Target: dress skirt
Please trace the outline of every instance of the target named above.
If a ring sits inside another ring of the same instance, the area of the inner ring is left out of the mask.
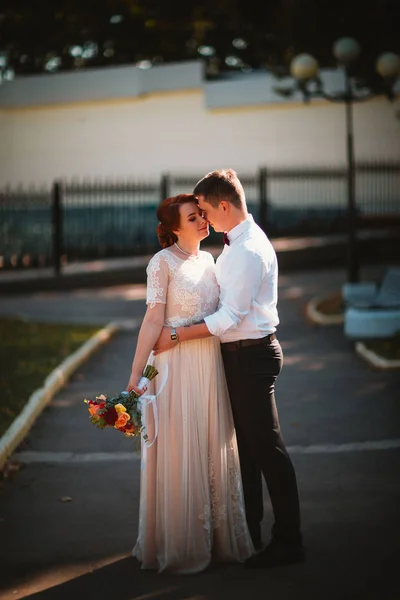
[[[141,562],[142,568],[179,573],[193,573],[203,570],[212,562],[237,562],[247,559],[254,551],[246,522],[237,445],[219,342],[215,337],[179,343],[170,350],[156,356],[151,355],[149,362],[158,369],[159,374],[150,384],[146,394],[157,394],[167,370],[168,376],[165,386],[157,397],[158,435],[153,445],[146,448],[142,441],[142,460],[138,538],[132,554]],[[153,440],[155,427],[152,407],[145,407],[148,439]]]

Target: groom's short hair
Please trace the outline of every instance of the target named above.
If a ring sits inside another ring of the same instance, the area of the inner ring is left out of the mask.
[[[222,200],[229,202],[237,208],[243,208],[245,205],[245,194],[241,183],[236,172],[232,169],[223,169],[210,172],[201,179],[196,185],[193,191],[194,197],[204,196],[204,200],[216,208]]]

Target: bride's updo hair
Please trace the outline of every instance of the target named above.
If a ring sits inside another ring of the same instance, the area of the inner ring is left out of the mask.
[[[180,221],[180,206],[183,204],[192,202],[196,203],[195,197],[191,194],[181,194],[176,196],[167,198],[160,203],[156,214],[159,221],[156,232],[158,237],[159,242],[162,248],[165,248],[171,246],[179,239],[173,231],[179,229]]]

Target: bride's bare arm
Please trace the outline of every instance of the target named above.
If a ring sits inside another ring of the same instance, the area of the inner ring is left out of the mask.
[[[137,385],[141,377],[148,360],[150,354],[162,330],[164,322],[165,304],[157,303],[151,308],[149,304],[139,332],[137,345],[132,365],[131,374],[128,385],[126,389],[128,391],[134,390],[138,393]]]
[[[175,329],[178,336],[179,342],[188,341],[194,339],[199,339],[208,337],[212,335],[204,322],[186,327],[179,327]],[[163,327],[160,335],[153,349],[155,355],[170,349],[178,343],[171,340],[171,327]]]

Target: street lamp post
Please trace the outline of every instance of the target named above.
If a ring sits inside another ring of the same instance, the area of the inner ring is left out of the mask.
[[[394,86],[396,79],[400,73],[400,57],[394,53],[388,52],[380,55],[376,63],[376,70],[382,79],[383,88],[377,91],[365,89],[363,93],[354,92],[353,80],[350,71],[350,65],[360,55],[361,47],[355,39],[346,37],[336,41],[333,47],[333,53],[343,71],[345,79],[344,90],[334,94],[329,94],[324,91],[322,83],[318,75],[319,66],[317,61],[311,54],[302,54],[297,56],[292,60],[290,68],[292,76],[297,80],[297,87],[302,93],[305,102],[309,102],[311,97],[322,97],[332,102],[341,102],[345,104],[347,177],[347,278],[349,283],[356,283],[359,279],[359,264],[357,252],[357,238],[356,234],[357,214],[355,195],[355,172],[354,149],[353,116],[353,103],[363,101],[384,93],[390,101],[395,97]],[[285,94],[292,93],[294,90],[285,90]]]
[[[359,267],[357,249],[356,227],[357,223],[357,214],[355,194],[354,136],[353,119],[353,97],[352,84],[349,71],[349,63],[359,57],[361,49],[357,42],[351,38],[342,38],[334,44],[333,52],[339,63],[343,65],[345,77],[345,92],[344,97],[346,112],[346,147],[347,169],[347,226],[348,230],[347,259],[347,267],[348,271],[347,276],[348,282],[354,283],[358,281],[359,277]]]

